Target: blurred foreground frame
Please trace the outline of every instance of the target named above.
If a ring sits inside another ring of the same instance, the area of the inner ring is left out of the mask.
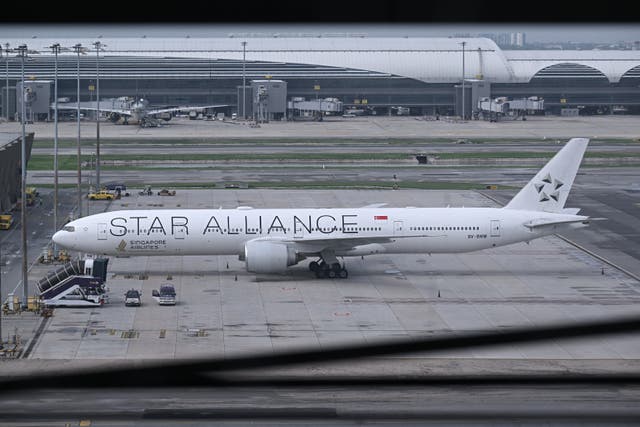
[[[423,355],[438,351],[461,350],[511,344],[618,334],[640,333],[640,316],[629,316],[596,321],[563,323],[539,327],[513,327],[506,330],[439,336],[406,340],[380,341],[372,344],[335,346],[320,350],[301,350],[263,353],[225,358],[206,358],[184,361],[162,362],[147,360],[125,367],[63,370],[9,377],[0,381],[0,397],[15,391],[50,389],[103,388],[133,389],[183,387],[290,387],[307,388],[332,386],[359,387],[454,386],[511,385],[574,385],[579,384],[640,386],[640,373],[567,373],[514,375],[502,373],[459,375],[357,375],[337,376],[315,375],[276,375],[259,372],[264,369],[346,361],[374,357],[419,353]]]

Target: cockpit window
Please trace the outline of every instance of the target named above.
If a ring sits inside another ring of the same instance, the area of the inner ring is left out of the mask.
[[[75,227],[73,226],[65,226],[64,225],[63,230],[69,232],[73,232],[75,231]]]

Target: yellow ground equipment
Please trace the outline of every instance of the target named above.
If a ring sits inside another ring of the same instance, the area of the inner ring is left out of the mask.
[[[90,200],[112,200],[116,197],[113,193],[103,190],[95,192],[93,192],[88,194],[89,201]]]
[[[9,214],[4,214],[6,215],[0,215],[0,229],[7,230],[12,226],[13,221],[13,217]]]
[[[27,201],[27,206],[32,206],[39,195],[39,193],[36,188],[37,187],[27,187],[25,190],[26,197]]]

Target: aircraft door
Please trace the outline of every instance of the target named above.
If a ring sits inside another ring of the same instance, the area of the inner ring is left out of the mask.
[[[490,223],[491,237],[500,237],[500,221],[498,220],[491,220]]]
[[[403,221],[395,221],[393,222],[394,226],[394,235],[403,235]]]
[[[182,227],[177,227],[174,233],[174,238],[177,239],[184,240],[185,238],[185,231],[184,227],[180,226]]]
[[[107,224],[102,223],[98,223],[100,224],[97,224],[97,236],[98,240],[107,240]]]

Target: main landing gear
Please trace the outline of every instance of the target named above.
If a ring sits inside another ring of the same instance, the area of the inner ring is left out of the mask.
[[[317,278],[328,278],[332,279],[337,278],[346,279],[348,276],[348,272],[344,265],[339,262],[333,253],[328,253],[322,252],[320,260],[310,262],[309,267],[310,271],[314,272]]]
[[[323,259],[319,261],[312,261],[309,265],[310,271],[314,272],[317,278],[328,278],[332,279],[337,278],[341,278],[346,279],[348,276],[348,271],[338,262],[331,264],[325,263]]]

